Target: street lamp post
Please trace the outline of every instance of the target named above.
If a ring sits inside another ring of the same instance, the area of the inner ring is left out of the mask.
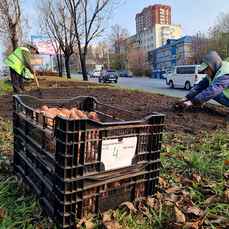
[[[108,44],[107,47],[107,57],[108,65],[108,69],[110,69],[110,62],[109,57],[109,53]]]

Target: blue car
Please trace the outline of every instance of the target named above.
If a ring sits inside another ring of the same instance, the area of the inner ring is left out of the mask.
[[[126,70],[120,73],[120,77],[132,77],[133,75],[133,74],[130,70]]]

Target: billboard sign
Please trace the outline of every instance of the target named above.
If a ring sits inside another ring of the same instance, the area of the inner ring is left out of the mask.
[[[43,65],[43,58],[33,57],[31,59],[31,64],[34,65]]]
[[[44,55],[56,55],[56,53],[54,48],[58,47],[58,45],[57,41],[55,41],[46,36],[31,36],[31,38],[32,44],[37,46],[39,51],[39,54]]]

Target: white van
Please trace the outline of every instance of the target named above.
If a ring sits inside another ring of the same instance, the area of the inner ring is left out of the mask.
[[[206,74],[199,74],[198,71],[198,67],[201,65],[183,65],[181,66],[176,66],[172,67],[165,76],[166,80],[166,84],[169,85],[169,88],[180,87],[184,88],[187,90],[189,90],[194,86],[206,76]]]
[[[93,69],[92,77],[94,78],[98,77],[97,78],[100,76],[101,72],[101,70],[95,69],[94,71]]]

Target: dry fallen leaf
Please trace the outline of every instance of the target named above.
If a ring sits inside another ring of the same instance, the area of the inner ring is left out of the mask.
[[[212,184],[204,185],[203,184],[202,188],[213,188],[217,186],[217,183],[210,183]]]
[[[175,215],[177,224],[178,223],[185,223],[186,219],[185,220],[185,215],[180,211],[176,205],[174,205]]]
[[[214,193],[215,192],[211,189],[200,189],[200,192],[205,195],[213,195]]]
[[[177,143],[182,143],[185,142],[177,138],[174,138],[172,141],[172,142]]]
[[[188,208],[186,212],[188,214],[193,214],[197,216],[202,216],[203,215],[203,211],[200,210],[198,206],[192,206]]]
[[[229,219],[228,218],[220,217],[219,218],[215,220],[211,220],[211,223],[216,224],[225,224],[229,222]]]
[[[172,147],[169,145],[167,146],[166,147],[166,152],[169,153]]]
[[[229,187],[229,182],[226,182],[222,185],[224,185],[224,187],[228,189]]]
[[[227,178],[229,177],[229,173],[223,173],[224,177]]]
[[[199,140],[199,144],[203,144],[203,143],[205,140],[206,139],[202,138]]]
[[[159,192],[157,192],[157,198],[158,200],[162,200],[163,199],[163,195]]]
[[[225,164],[229,164],[229,160],[225,160],[224,162]]]
[[[103,215],[102,224],[104,229],[119,229],[120,227],[120,229],[123,227],[118,223],[120,222],[116,221],[114,217],[115,211],[110,212],[109,215],[106,211]],[[130,202],[125,202],[128,203]]]
[[[173,187],[166,190],[167,193],[175,193],[175,192],[180,190],[181,188],[180,187],[175,185],[174,187],[173,185]]]
[[[6,213],[5,208],[1,207],[0,207],[0,218],[4,217],[5,215],[5,211]]]
[[[175,202],[179,200],[180,199],[180,195],[171,194],[167,196],[163,199],[166,201],[169,201],[174,203]]]
[[[124,202],[118,206],[120,207],[119,208],[127,207],[129,210],[137,211],[137,210],[131,202]]]
[[[186,197],[190,197],[191,196],[190,192],[183,190],[182,191],[182,195]]]
[[[103,223],[103,228],[106,229],[121,229],[122,228],[122,224],[121,226],[118,221],[114,220],[110,221],[107,221]]]
[[[185,160],[188,161],[190,160],[183,154],[178,154],[180,155],[176,155],[176,158],[180,158]]]
[[[81,219],[77,226],[77,228],[81,228],[80,224],[81,226],[82,224],[86,226],[84,227],[88,229],[92,229],[96,226],[95,225],[93,222],[86,220],[88,219],[82,218],[84,219]]]
[[[193,178],[195,181],[195,182],[199,183],[201,180],[201,176],[199,175],[195,172],[192,173]]]
[[[228,199],[226,195],[226,197],[222,196],[221,196],[217,194],[218,195],[214,195],[205,200],[205,204],[207,204],[208,205],[213,203],[214,202],[225,203],[229,203],[229,197]]]
[[[221,152],[216,156],[219,157],[224,157],[228,155],[228,153],[226,152]]]
[[[180,200],[176,202],[176,206],[179,208],[181,208],[185,210],[186,211],[190,206],[194,206],[194,204],[192,200],[188,197],[182,196]]]
[[[137,224],[140,225],[144,225],[148,219],[148,217],[141,217],[143,218],[139,218],[141,219],[137,221]]]
[[[159,177],[159,183],[162,187],[166,187],[167,183],[166,179],[165,179],[161,177]]]
[[[153,208],[154,211],[157,211],[159,208],[159,200],[155,198],[148,198],[146,203],[148,203],[146,204]]]
[[[102,220],[103,222],[108,221],[110,221],[114,219],[113,214],[114,213],[112,210],[112,212],[108,214],[105,212],[103,215],[103,219]]]
[[[199,229],[199,221],[195,221],[197,222],[189,222],[185,224],[185,229]]]
[[[178,176],[177,179],[177,181],[183,184],[184,185],[185,184],[186,185],[193,186],[193,181],[186,178],[182,176]]]
[[[225,195],[228,200],[229,198],[229,190],[228,188],[225,192]]]

